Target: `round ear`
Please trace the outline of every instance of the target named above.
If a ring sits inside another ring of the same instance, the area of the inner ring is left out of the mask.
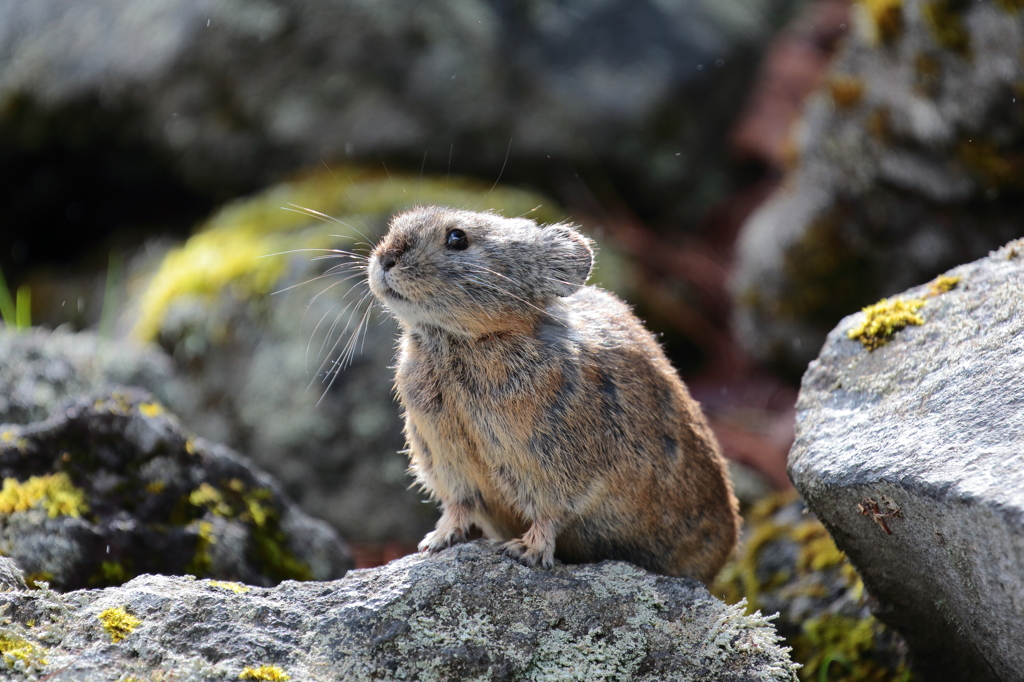
[[[590,240],[581,234],[569,224],[561,223],[547,226],[542,229],[542,268],[545,279],[544,288],[554,295],[564,297],[574,293],[585,284],[590,275],[594,256]]]

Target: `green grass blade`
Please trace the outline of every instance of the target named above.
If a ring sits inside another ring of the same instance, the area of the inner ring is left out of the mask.
[[[26,284],[22,284],[17,291],[17,297],[15,309],[15,328],[27,330],[31,327],[31,300],[30,287]]]
[[[12,327],[15,323],[15,304],[12,298],[1,269],[0,269],[0,315],[5,325]]]

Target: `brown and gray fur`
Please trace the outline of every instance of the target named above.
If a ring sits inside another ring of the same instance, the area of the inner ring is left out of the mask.
[[[440,502],[443,512],[435,530],[426,536],[419,548],[433,553],[465,540],[473,525],[525,564],[551,566],[555,557],[568,562],[625,559],[655,572],[711,581],[734,547],[738,531],[737,506],[716,441],[702,413],[655,341],[625,304],[607,292],[586,284],[594,258],[589,241],[568,224],[539,226],[531,220],[427,206],[396,216],[369,260],[370,289],[398,320],[402,330],[396,377],[397,391],[404,408],[411,469],[420,485]]]

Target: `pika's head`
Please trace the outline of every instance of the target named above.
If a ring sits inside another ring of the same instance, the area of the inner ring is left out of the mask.
[[[458,334],[476,336],[517,328],[537,317],[553,299],[571,295],[584,285],[592,269],[593,255],[589,240],[567,224],[539,226],[532,220],[437,207],[421,207],[393,217],[388,233],[371,253],[368,271],[369,285],[374,295],[407,327],[432,326]]]

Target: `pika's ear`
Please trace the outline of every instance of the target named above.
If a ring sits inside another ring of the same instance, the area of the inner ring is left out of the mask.
[[[568,224],[556,224],[547,226],[542,229],[542,251],[544,255],[544,275],[546,279],[544,287],[554,295],[564,297],[574,293],[585,284],[591,272],[594,256],[590,241]]]

